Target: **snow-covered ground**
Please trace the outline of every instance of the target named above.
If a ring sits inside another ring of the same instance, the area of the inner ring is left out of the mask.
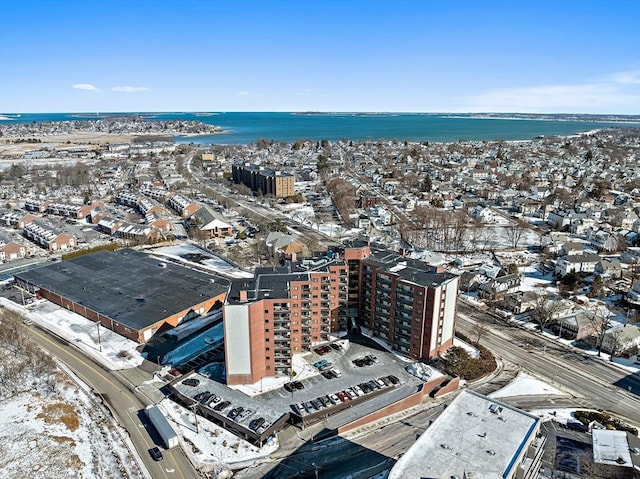
[[[125,338],[114,332],[77,314],[67,310],[45,300],[37,300],[26,308],[5,298],[0,298],[0,304],[7,308],[22,314],[43,328],[72,343],[90,357],[109,369],[114,370],[126,369],[135,367],[143,363],[143,358],[137,350],[138,343]]]
[[[176,425],[186,453],[202,472],[207,472],[218,466],[225,465],[231,467],[244,467],[253,463],[263,460],[278,449],[279,445],[275,437],[270,437],[261,449],[200,416],[196,419],[193,413],[169,399],[165,399],[159,403],[169,420]],[[195,449],[184,444],[185,440],[194,445]]]
[[[255,396],[267,391],[278,389],[293,379],[288,376],[280,376],[278,377],[266,377],[261,380],[253,384],[239,385],[231,385],[230,388],[240,391],[249,396]],[[316,368],[305,359],[311,353],[303,353],[292,355],[292,364],[294,373],[293,380],[302,380],[321,374]]]
[[[135,452],[126,434],[111,418],[109,413],[95,401],[88,388],[69,372],[65,373],[54,365],[51,369],[29,367],[34,351],[17,349],[12,351],[8,345],[3,345],[0,354],[2,373],[5,378],[9,367],[19,367],[21,372],[0,393],[0,477],[10,479],[27,478],[36,479],[69,478],[100,479],[139,478],[150,477]]]
[[[498,398],[534,395],[554,395],[565,396],[566,393],[540,380],[535,378],[524,372],[520,372],[514,380],[504,387],[490,394],[489,397],[498,399]]]

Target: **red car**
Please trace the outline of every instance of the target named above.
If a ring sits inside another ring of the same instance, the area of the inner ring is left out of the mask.
[[[350,400],[349,396],[344,392],[342,391],[336,393],[338,397],[342,402],[346,402]]]

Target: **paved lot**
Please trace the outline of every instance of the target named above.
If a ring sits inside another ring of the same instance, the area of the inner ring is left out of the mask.
[[[285,414],[294,412],[291,406],[297,403],[311,401],[317,398],[337,393],[360,383],[384,376],[394,375],[400,379],[400,384],[366,394],[362,399],[371,398],[328,417],[325,421],[325,428],[334,429],[379,409],[416,392],[422,382],[405,371],[406,363],[384,350],[376,349],[350,341],[347,348],[337,351],[332,349],[329,353],[321,355],[314,352],[304,356],[308,363],[307,370],[317,371],[312,364],[324,358],[332,363],[332,368],[338,369],[342,374],[339,378],[328,379],[320,374],[301,380],[305,389],[289,392],[283,387],[250,397],[219,382],[197,374],[190,376],[199,379],[199,384],[193,387],[182,384],[183,377],[175,386],[181,393],[191,397],[204,391],[211,392],[232,403],[221,412],[226,415],[232,408],[240,406],[255,411],[245,422],[263,416],[268,422],[273,422]],[[371,354],[378,358],[378,362],[368,366],[359,367],[353,364],[353,360]],[[320,410],[324,415],[329,414],[332,408],[324,408]],[[343,406],[341,402],[336,409]],[[348,400],[344,406],[350,405]]]

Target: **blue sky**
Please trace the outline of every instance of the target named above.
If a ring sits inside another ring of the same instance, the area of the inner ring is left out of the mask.
[[[0,112],[189,111],[347,111],[462,112],[562,112],[640,114],[640,0],[624,0],[387,1],[329,0],[251,1],[199,0],[3,0],[0,11]]]

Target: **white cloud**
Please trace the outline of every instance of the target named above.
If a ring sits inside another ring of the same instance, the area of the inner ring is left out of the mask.
[[[101,90],[95,86],[91,84],[85,83],[79,83],[81,84],[76,84],[72,85],[72,88],[82,90],[97,92],[101,92]]]
[[[640,90],[635,85],[640,82],[640,75],[636,72],[622,72],[607,76],[604,80],[579,84],[549,85],[497,89],[489,90],[473,96],[460,99],[465,106],[463,110],[471,112],[521,112],[544,113],[603,113],[636,114],[640,109]]]
[[[150,88],[146,87],[124,86],[117,86],[112,88],[112,91],[117,92],[132,93],[150,91]]]
[[[634,71],[621,72],[610,75],[610,79],[614,82],[620,84],[640,84],[640,70],[632,70]]]

